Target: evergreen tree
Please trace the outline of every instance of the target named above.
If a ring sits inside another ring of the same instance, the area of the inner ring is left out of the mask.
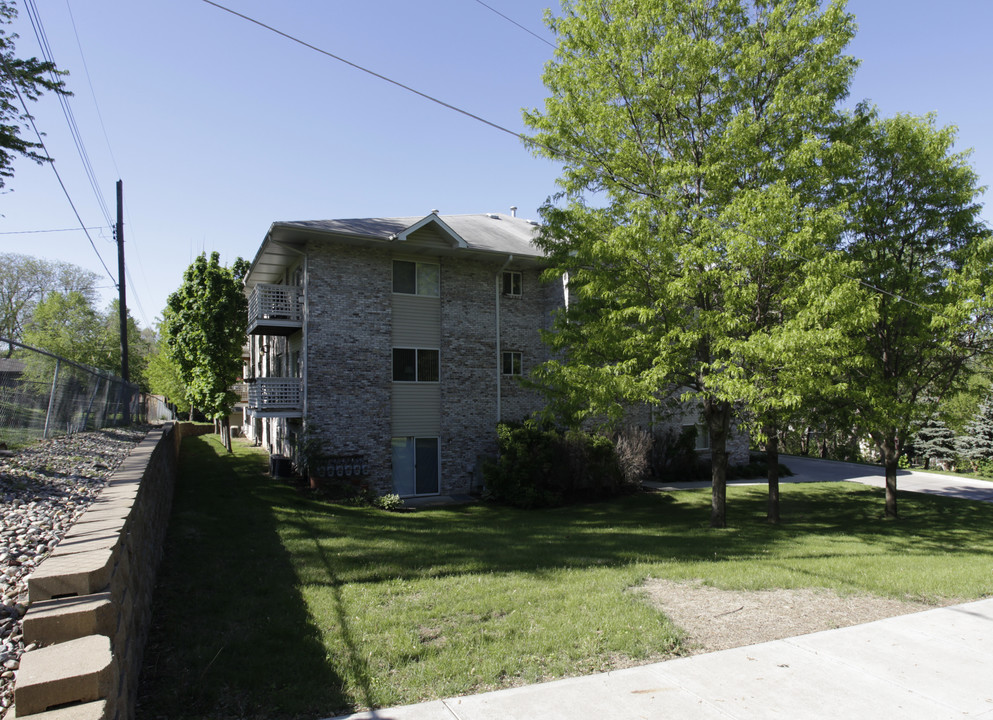
[[[948,469],[955,459],[957,451],[956,440],[954,433],[943,420],[932,418],[914,436],[913,447],[917,455],[924,459],[924,467],[929,468],[932,462],[940,466],[944,469]]]
[[[975,417],[965,425],[963,434],[959,437],[958,452],[971,463],[974,469],[978,468],[980,463],[993,461],[993,394],[989,394],[980,405]]]

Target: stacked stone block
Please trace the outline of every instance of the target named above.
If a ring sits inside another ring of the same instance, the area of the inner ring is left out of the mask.
[[[23,620],[24,641],[41,647],[23,654],[15,683],[15,716],[51,720],[126,720],[133,717],[137,682],[150,621],[152,596],[171,506],[179,444],[184,428],[171,423],[151,431],[113,475],[107,487],[28,580],[29,609]]]

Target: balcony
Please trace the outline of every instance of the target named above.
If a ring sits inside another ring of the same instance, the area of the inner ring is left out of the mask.
[[[265,284],[258,284],[253,289],[249,298],[248,325],[248,333],[252,335],[291,335],[303,327],[302,297],[302,289],[298,286]]]
[[[259,418],[274,417],[282,417],[287,418],[302,417],[302,378],[281,378],[265,377],[256,379],[248,385],[248,404],[249,412],[254,416]]]

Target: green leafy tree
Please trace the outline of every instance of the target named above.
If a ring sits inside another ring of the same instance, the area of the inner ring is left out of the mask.
[[[50,159],[38,151],[43,149],[41,144],[27,140],[22,135],[30,118],[21,102],[36,101],[45,90],[69,95],[63,84],[56,76],[60,73],[52,63],[40,61],[36,58],[22,59],[16,57],[15,50],[16,33],[10,33],[5,29],[18,15],[12,0],[0,0],[0,189],[5,185],[5,179],[13,176],[12,163],[17,156],[23,156],[41,163]]]
[[[543,80],[550,93],[543,110],[525,112],[535,151],[564,163],[559,203],[543,207],[544,227],[539,241],[553,265],[549,275],[567,273],[571,301],[549,338],[557,359],[540,368],[535,379],[549,389],[550,407],[572,422],[593,417],[618,418],[631,403],[655,400],[674,389],[702,405],[713,459],[711,525],[725,526],[726,445],[736,401],[747,386],[754,406],[770,413],[795,402],[773,390],[797,372],[770,361],[771,353],[802,349],[817,338],[816,327],[833,303],[823,295],[839,285],[824,279],[838,265],[825,250],[834,244],[839,215],[817,197],[832,128],[837,125],[836,104],[846,93],[856,63],[841,52],[854,33],[853,19],[837,1],[822,9],[819,0],[645,0],[566,0],[561,17],[548,19],[559,40],[554,60],[547,65]]]
[[[66,294],[55,292],[49,294],[37,305],[25,330],[24,337],[26,344],[42,349],[69,360],[82,364],[114,371],[106,367],[109,340],[104,330],[103,319],[82,293],[75,291]]]
[[[147,392],[149,388],[147,369],[151,347],[147,340],[143,337],[142,332],[129,310],[126,317],[127,330],[129,377],[131,382],[139,386],[142,391]],[[106,354],[101,358],[99,367],[105,368],[120,376],[122,372],[120,334],[119,300],[114,299],[102,319],[103,345]]]
[[[146,370],[151,393],[165,396],[169,402],[176,406],[177,413],[189,415],[191,409],[187,396],[187,389],[181,378],[178,364],[172,359],[164,332],[165,323],[164,319],[159,326],[161,331],[148,338],[150,345],[150,351]],[[165,308],[165,316],[170,312]]]
[[[99,278],[95,273],[67,262],[46,260],[15,253],[0,253],[0,336],[15,341],[22,341],[24,327],[38,303],[49,293],[68,294],[77,291],[91,306],[96,298],[96,288]],[[13,352],[14,345],[7,347],[7,357]]]
[[[168,297],[168,308],[163,328],[171,357],[178,367],[180,378],[185,386],[188,402],[222,425],[222,434],[226,447],[231,451],[228,416],[238,397],[231,389],[242,371],[241,350],[246,341],[247,303],[243,290],[243,279],[250,265],[239,257],[230,268],[220,265],[219,253],[213,252],[209,260],[203,252],[185,271],[182,286]]]
[[[993,249],[990,233],[979,217],[977,176],[967,163],[967,153],[953,153],[954,129],[935,127],[934,116],[917,117],[905,115],[879,120],[873,111],[861,108],[853,119],[852,145],[855,150],[855,167],[839,185],[851,211],[843,245],[851,258],[860,264],[862,277],[876,288],[878,315],[858,341],[862,362],[851,375],[851,400],[881,456],[886,475],[886,516],[897,517],[897,468],[902,449],[918,426],[936,410],[935,404],[956,391],[968,377],[967,367],[978,354],[989,349],[991,310],[990,286]]]

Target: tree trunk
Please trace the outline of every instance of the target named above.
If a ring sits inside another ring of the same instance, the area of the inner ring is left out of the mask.
[[[897,504],[897,475],[899,455],[899,444],[895,432],[890,432],[883,440],[881,449],[885,471],[885,487],[886,491],[885,504],[885,513],[887,518],[898,519]]]
[[[233,453],[230,431],[230,418],[225,415],[220,421],[222,441],[228,453]]]
[[[711,527],[718,528],[726,528],[726,499],[727,439],[729,434],[731,406],[727,403],[708,399],[704,401],[704,415],[707,423],[709,434],[712,470],[712,498]]]
[[[778,431],[775,424],[771,423],[766,426],[765,430],[767,437],[766,447],[767,461],[768,492],[767,521],[773,524],[779,524],[780,518],[779,458],[779,444]]]

